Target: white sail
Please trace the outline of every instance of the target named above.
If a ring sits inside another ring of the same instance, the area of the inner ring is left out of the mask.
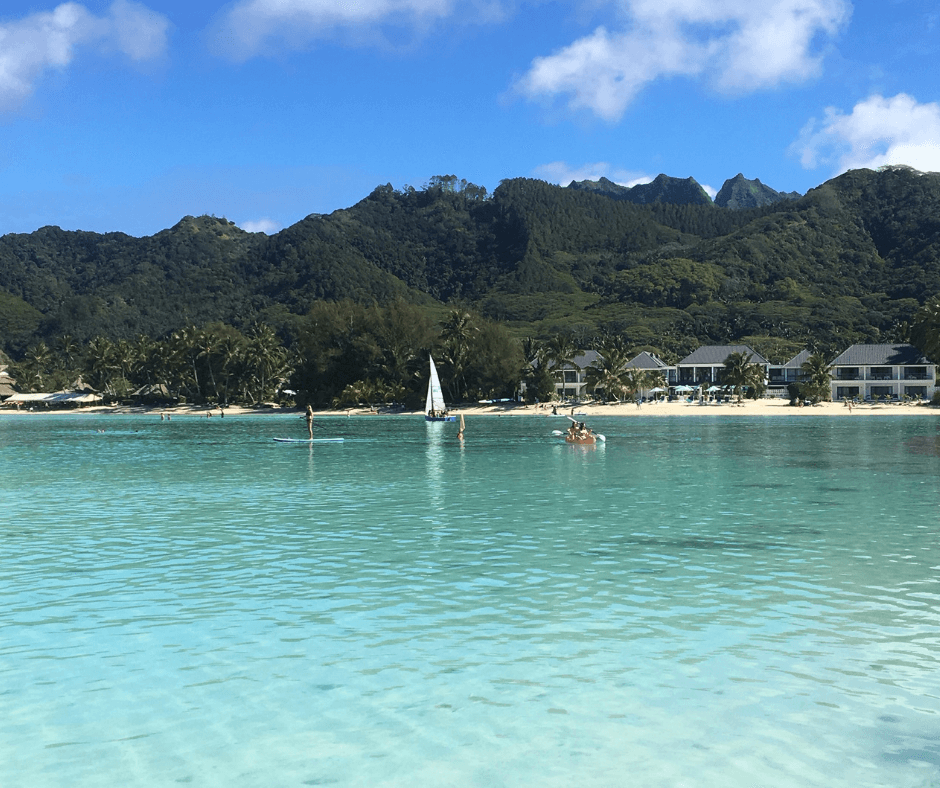
[[[426,401],[425,413],[427,414],[433,410],[439,415],[446,410],[444,399],[439,378],[433,358],[429,356],[430,362],[430,377]]]

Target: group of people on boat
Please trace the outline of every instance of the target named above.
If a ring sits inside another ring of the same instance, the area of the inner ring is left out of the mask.
[[[592,444],[596,443],[596,437],[592,430],[586,427],[584,422],[578,422],[572,421],[565,435],[565,439],[567,443]]]

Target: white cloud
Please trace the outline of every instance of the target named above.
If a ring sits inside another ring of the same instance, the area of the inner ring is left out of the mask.
[[[573,167],[562,161],[557,161],[537,166],[533,171],[533,175],[538,178],[567,187],[572,181],[581,181],[586,180],[595,181],[605,177],[617,184],[628,187],[651,182],[653,178],[647,175],[616,168],[605,162],[589,163]]]
[[[353,43],[370,43],[388,47],[391,37],[419,37],[440,21],[458,14],[475,22],[486,22],[501,19],[505,14],[501,0],[473,0],[462,2],[455,0],[355,0],[348,2],[333,0],[240,0],[219,18],[210,34],[214,48],[220,53],[237,60],[242,60],[261,54],[278,53],[284,48],[301,49],[320,39],[337,37]]]
[[[282,226],[274,220],[267,218],[263,218],[255,221],[249,221],[238,223],[238,226],[243,230],[250,233],[264,233],[270,235],[275,233],[282,229]]]
[[[115,0],[110,9],[110,17],[105,20],[108,30],[108,35],[117,45],[117,49],[135,61],[150,60],[161,56],[166,48],[169,21],[166,17],[151,10],[142,4],[128,0]]]
[[[874,168],[891,164],[904,164],[922,171],[940,171],[940,103],[919,104],[912,96],[902,93],[890,98],[874,95],[857,104],[848,115],[833,107],[827,108],[822,123],[813,118],[804,128],[791,150],[799,156],[804,167],[810,169],[823,165],[833,165],[836,173],[857,168]]]
[[[774,86],[780,83],[804,81],[818,73],[822,57],[813,49],[819,36],[833,36],[848,22],[850,7],[848,0],[617,0],[612,0],[625,19],[621,29],[610,31],[604,26],[551,55],[534,59],[529,72],[516,82],[516,89],[530,99],[550,99],[567,95],[570,109],[587,110],[609,121],[617,121],[642,88],[659,78],[702,76],[721,92],[738,93]]]
[[[115,0],[106,16],[97,17],[81,4],[70,2],[59,5],[53,11],[37,13],[12,22],[0,24],[0,109],[13,109],[30,95],[45,72],[68,67],[76,56],[76,50],[82,47],[95,46],[118,51],[136,61],[151,59],[160,55],[165,50],[168,19],[131,0]]]

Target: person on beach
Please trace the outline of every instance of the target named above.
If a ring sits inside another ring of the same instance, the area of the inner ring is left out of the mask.
[[[313,438],[313,429],[312,431],[314,417],[311,405],[308,404],[306,407],[305,416],[309,439],[312,440]]]

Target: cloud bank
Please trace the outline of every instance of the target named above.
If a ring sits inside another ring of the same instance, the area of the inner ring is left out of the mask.
[[[586,110],[608,121],[618,121],[638,93],[655,80],[681,76],[703,78],[720,92],[735,94],[771,87],[784,82],[802,82],[818,74],[820,66],[819,40],[835,36],[846,24],[851,13],[847,0],[614,0],[622,22],[615,31],[603,26],[552,55],[534,59],[528,72],[516,82],[515,90],[531,100],[551,100],[565,95],[571,110]]]
[[[81,47],[97,47],[104,51],[118,51],[135,61],[149,60],[159,56],[165,51],[168,22],[166,18],[131,0],[115,0],[104,17],[97,17],[81,4],[70,2],[59,5],[53,11],[36,13],[18,20],[0,25],[0,110],[14,109],[33,93],[36,84],[48,70],[68,68]]]
[[[504,14],[500,0],[473,0],[462,2],[455,0],[357,0],[353,2],[339,2],[335,0],[241,0],[219,18],[210,34],[213,48],[220,54],[236,60],[244,60],[255,56],[276,53],[285,49],[304,49],[316,41],[329,38],[338,38],[348,43],[387,46],[394,40],[418,38],[442,20],[459,14],[469,20],[484,22],[502,18]]]
[[[901,93],[891,98],[874,95],[857,104],[848,115],[833,107],[827,108],[822,122],[813,119],[804,128],[791,150],[799,156],[803,166],[810,170],[822,165],[833,165],[836,174],[858,168],[874,169],[888,164],[905,164],[922,171],[940,172],[940,103],[919,104],[911,95]]]

